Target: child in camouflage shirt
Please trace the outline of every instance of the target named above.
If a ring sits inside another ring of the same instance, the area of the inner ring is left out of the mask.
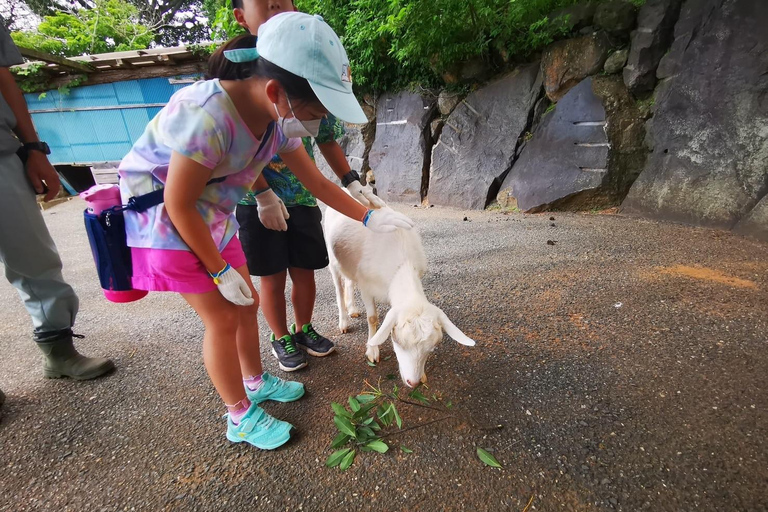
[[[246,256],[250,274],[260,277],[260,304],[271,331],[272,351],[283,371],[294,371],[307,366],[306,354],[321,357],[334,352],[334,344],[313,328],[312,321],[316,292],[314,271],[327,266],[329,262],[321,224],[322,216],[316,199],[276,155],[265,169],[253,189],[239,205],[236,214],[240,226],[239,237]],[[384,202],[374,195],[370,187],[362,187],[357,172],[351,170],[343,151],[336,141],[344,135],[344,127],[330,114],[321,123],[315,142],[332,169],[355,199],[372,208],[384,207]],[[255,33],[259,26],[278,13],[295,10],[291,0],[233,0],[234,15],[238,22],[251,33]],[[287,327],[285,287],[288,274],[292,281],[291,297],[296,322]],[[314,160],[310,136],[302,139],[309,155]],[[244,40],[233,40],[234,47],[253,44]]]

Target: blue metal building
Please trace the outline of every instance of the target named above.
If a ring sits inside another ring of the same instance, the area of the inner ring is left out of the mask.
[[[34,123],[41,139],[47,142],[51,148],[50,160],[55,165],[80,165],[88,166],[99,163],[120,161],[142,133],[148,123],[168,101],[174,92],[191,83],[193,79],[174,79],[165,77],[132,80],[120,82],[74,87],[65,95],[54,89],[44,94],[25,94]]]

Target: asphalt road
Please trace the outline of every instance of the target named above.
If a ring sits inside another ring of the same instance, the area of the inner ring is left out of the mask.
[[[339,343],[337,355],[312,361],[294,377],[307,385],[307,395],[295,404],[266,404],[267,411],[297,426],[296,438],[278,451],[264,452],[225,440],[224,411],[202,366],[200,321],[178,296],[158,293],[126,306],[108,303],[99,289],[81,220],[82,203],[76,199],[44,212],[62,255],[66,275],[82,298],[76,331],[87,337],[78,344],[84,353],[113,357],[119,369],[107,378],[82,383],[42,379],[41,357],[30,338],[31,324],[13,288],[0,281],[0,387],[8,396],[0,420],[0,511],[51,510],[375,510],[386,511],[485,510],[768,511],[768,245],[722,232],[611,215],[559,214],[529,215],[397,207],[419,222],[431,268],[424,280],[427,296],[479,344],[466,348],[446,339],[428,362],[429,396],[439,396],[438,411],[402,404],[403,428],[441,420],[385,438],[392,447],[387,454],[361,453],[347,472],[323,467],[336,431],[330,405],[364,389],[366,380],[391,390],[397,370],[394,356],[373,369],[364,363],[365,320],[356,319],[354,333],[339,335],[329,272],[319,271],[315,327]],[[476,457],[476,447],[486,448],[504,467],[488,468]],[[282,375],[264,342],[262,349],[267,370]],[[382,349],[382,358],[393,355],[389,341]]]

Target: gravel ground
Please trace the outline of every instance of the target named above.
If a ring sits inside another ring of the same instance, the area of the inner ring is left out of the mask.
[[[453,417],[387,438],[393,448],[386,454],[362,453],[346,473],[323,467],[335,430],[329,405],[363,389],[365,380],[391,385],[386,376],[397,372],[394,356],[372,369],[364,363],[365,320],[356,319],[352,334],[339,335],[330,273],[319,271],[315,327],[338,342],[338,354],[311,362],[294,376],[307,386],[307,396],[294,404],[265,404],[269,412],[296,425],[296,438],[278,451],[265,452],[226,441],[222,407],[201,363],[201,323],[177,295],[155,294],[127,306],[108,303],[99,289],[81,220],[82,203],[77,199],[44,212],[64,261],[66,274],[83,301],[76,331],[87,336],[78,345],[84,353],[113,357],[119,369],[107,378],[82,383],[42,379],[41,357],[30,339],[30,321],[12,287],[0,281],[0,387],[7,395],[0,422],[0,510],[235,510],[514,510],[585,510],[768,511],[768,246],[724,232],[639,220],[616,215],[560,214],[529,215],[397,207],[419,222],[430,264],[424,283],[428,297],[479,344],[465,348],[447,338],[428,362],[429,392],[451,401]],[[404,428],[442,417],[442,413],[402,405]],[[500,470],[484,466],[476,457],[476,446],[489,450],[505,466]],[[280,374],[265,342],[262,349],[267,370]],[[382,358],[393,354],[389,341],[382,349]]]

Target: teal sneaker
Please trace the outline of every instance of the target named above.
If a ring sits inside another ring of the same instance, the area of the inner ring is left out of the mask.
[[[272,400],[280,402],[289,402],[297,400],[303,396],[305,392],[304,385],[299,382],[285,381],[266,372],[262,373],[262,385],[255,391],[250,390],[247,385],[245,387],[248,399],[253,403],[259,404],[267,400]]]
[[[267,450],[275,449],[286,443],[290,438],[291,424],[273,417],[268,414],[255,403],[252,403],[245,415],[241,419],[240,423],[235,425],[229,414],[226,414],[228,425],[226,438],[235,443],[246,442],[260,449]]]

